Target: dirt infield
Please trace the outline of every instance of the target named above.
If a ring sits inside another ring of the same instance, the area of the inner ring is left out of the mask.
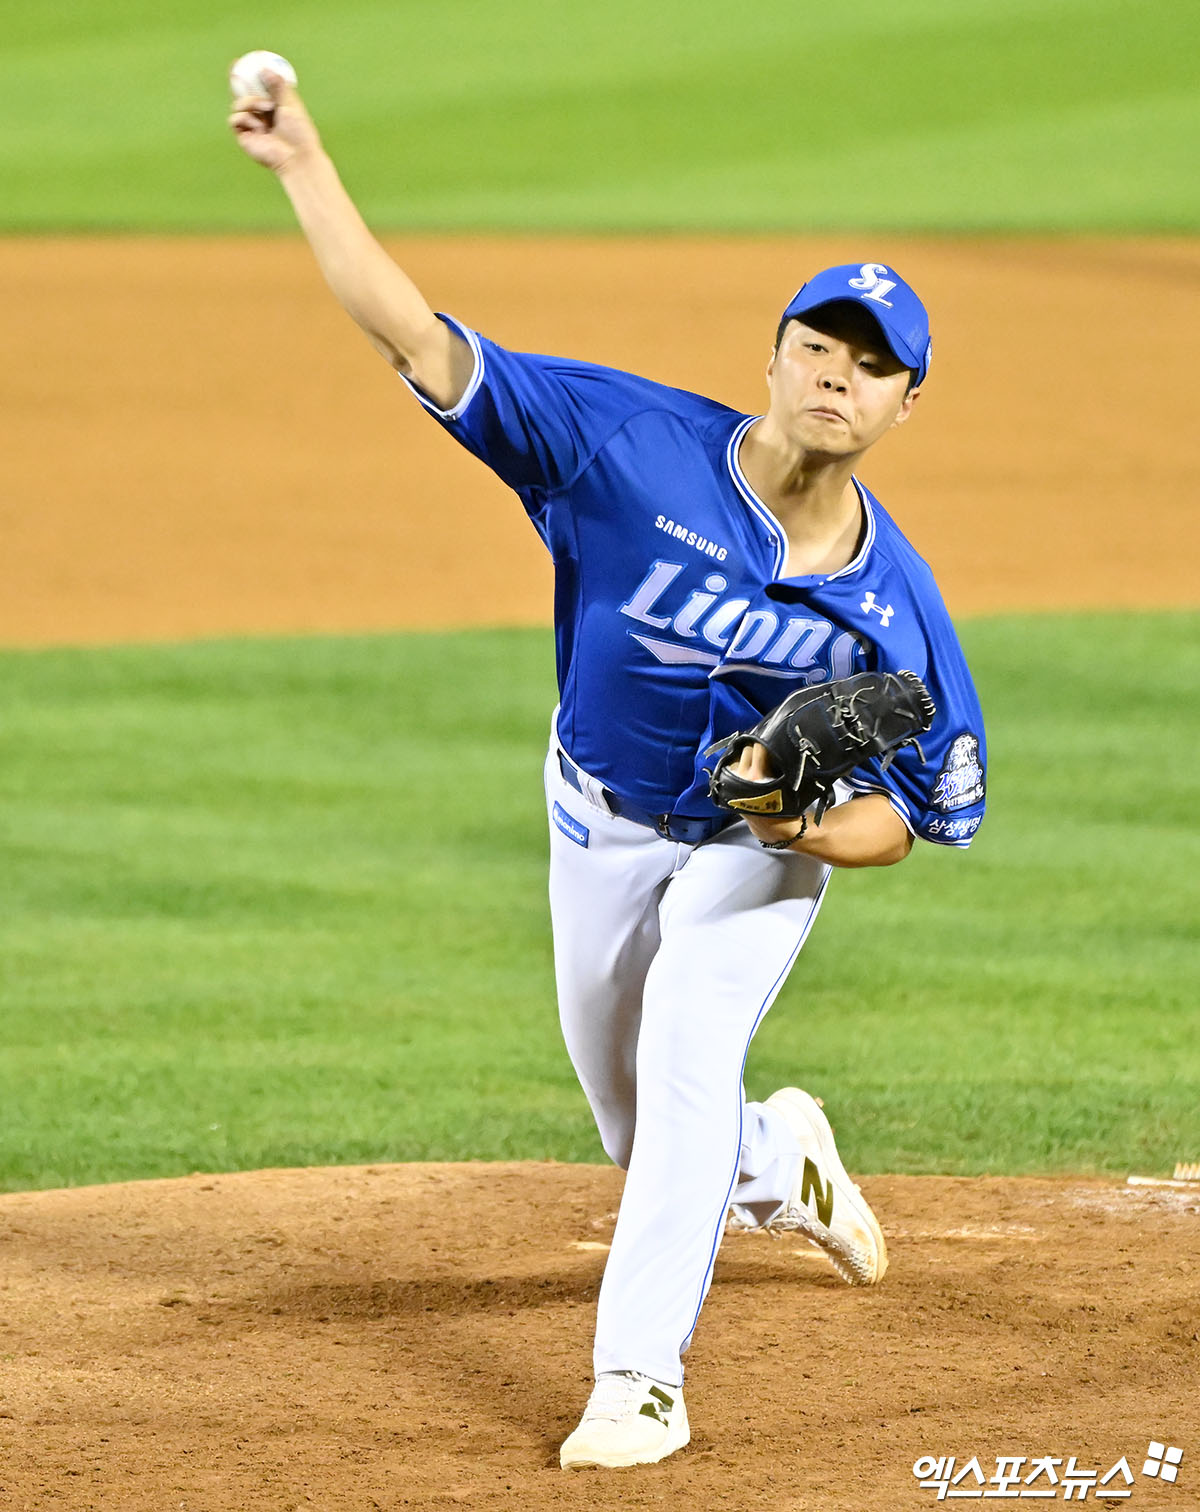
[[[878,1177],[863,1183],[890,1236],[892,1268],[878,1289],[847,1289],[815,1251],[760,1235],[728,1235],[688,1365],[692,1447],[660,1466],[621,1472],[560,1472],[554,1455],[587,1393],[592,1311],[619,1189],[617,1172],[584,1166],[524,1165],[356,1167],[211,1177],[0,1197],[3,1275],[0,1503],[8,1507],[213,1512],[419,1508],[768,1508],[796,1512],[881,1512],[936,1503],[911,1472],[921,1455],[977,1456],[990,1477],[998,1455],[1059,1456],[1104,1474],[1124,1455],[1131,1466],[1133,1507],[1195,1509],[1200,1464],[1193,1464],[1200,1367],[1196,1295],[1200,1272],[1200,1192],[1127,1188],[1112,1182]],[[1179,1482],[1169,1487],[1139,1475],[1150,1439],[1186,1447]]]
[[[546,622],[549,612],[549,562],[514,498],[425,417],[327,294],[306,248],[297,238],[201,240],[0,240],[3,446],[0,450],[0,645],[183,637],[213,633]],[[1200,457],[1186,332],[1200,325],[1200,241],[776,239],[412,239],[391,244],[433,300],[507,344],[623,365],[754,411],[778,313],[804,275],[825,263],[869,256],[894,261],[924,292],[933,313],[935,362],[915,421],[883,445],[864,473],[936,568],[952,611],[1194,604]]]

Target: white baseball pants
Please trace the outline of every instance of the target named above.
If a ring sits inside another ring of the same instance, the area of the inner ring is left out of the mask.
[[[636,1370],[671,1385],[682,1385],[682,1363],[708,1288],[729,1205],[734,1201],[765,1222],[787,1201],[797,1172],[796,1147],[782,1118],[762,1104],[745,1102],[742,1077],[750,1041],[788,973],[819,910],[831,868],[807,856],[764,851],[741,823],[694,847],[663,839],[656,832],[608,813],[599,785],[584,778],[585,796],[564,780],[553,740],[545,771],[550,824],[550,897],[560,1018],[566,1045],[609,1157],[628,1172],[599,1300],[594,1355],[594,1371]]]

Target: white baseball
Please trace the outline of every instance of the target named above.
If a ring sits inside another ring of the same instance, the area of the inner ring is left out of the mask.
[[[277,53],[265,50],[257,50],[248,53],[237,59],[230,68],[229,81],[234,98],[245,96],[268,96],[269,92],[260,71],[265,68],[281,76],[293,88],[297,83],[297,76],[293,67],[286,59]]]

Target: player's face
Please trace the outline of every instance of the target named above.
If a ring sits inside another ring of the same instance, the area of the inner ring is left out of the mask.
[[[811,452],[842,456],[864,451],[890,429],[906,420],[920,392],[908,389],[910,373],[887,347],[873,318],[853,305],[837,305],[789,322],[767,371],[772,419],[791,440]]]

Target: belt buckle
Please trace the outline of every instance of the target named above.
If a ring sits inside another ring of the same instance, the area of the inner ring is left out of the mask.
[[[668,840],[672,839],[671,831],[672,815],[669,813],[664,813],[656,816],[654,826],[658,834],[663,838]]]

